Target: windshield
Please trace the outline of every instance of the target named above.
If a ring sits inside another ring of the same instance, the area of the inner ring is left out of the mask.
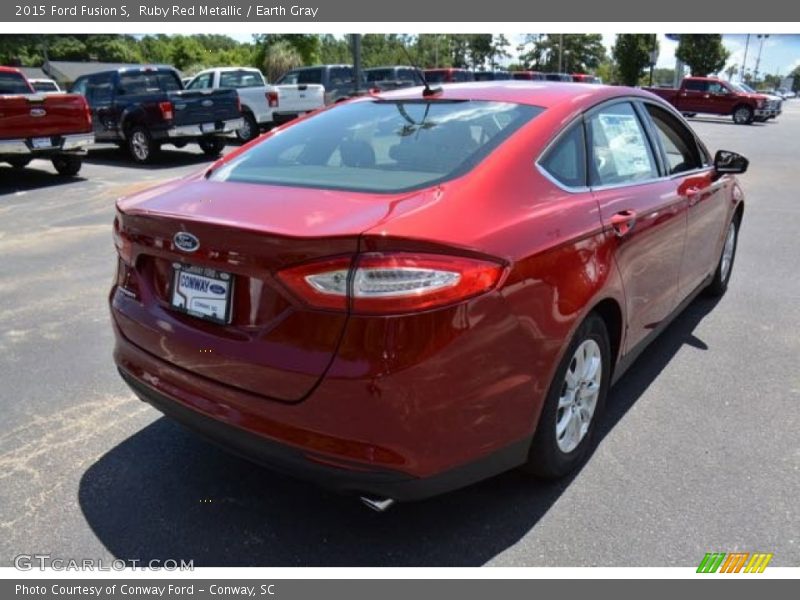
[[[738,83],[728,82],[728,85],[732,87],[736,90],[740,92],[747,93],[745,94],[757,93],[757,92],[744,83]]]
[[[211,175],[212,180],[393,193],[420,188],[459,176],[477,164],[517,129],[544,110],[538,107],[500,102],[470,101],[393,101],[371,100],[342,105],[291,126],[260,143]]]

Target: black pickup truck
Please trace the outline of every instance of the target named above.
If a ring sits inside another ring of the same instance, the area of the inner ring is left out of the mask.
[[[217,156],[225,146],[224,137],[242,127],[241,108],[237,92],[233,89],[184,90],[179,74],[174,68],[167,66],[143,66],[123,68],[81,76],[74,83],[71,92],[85,95],[92,112],[96,142],[113,142],[122,147],[127,147],[134,161],[144,163],[152,161],[162,144],[169,143],[179,148],[196,141],[208,156]]]

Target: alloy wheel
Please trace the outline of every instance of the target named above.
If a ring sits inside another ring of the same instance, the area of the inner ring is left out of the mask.
[[[556,414],[556,439],[559,449],[566,454],[575,450],[588,432],[594,414],[601,388],[602,372],[602,355],[599,345],[592,339],[587,339],[578,346],[567,369],[558,402]]]

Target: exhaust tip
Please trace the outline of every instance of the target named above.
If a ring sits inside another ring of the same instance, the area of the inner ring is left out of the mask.
[[[371,509],[377,512],[382,513],[386,511],[394,505],[396,501],[390,498],[372,498],[361,495],[360,499],[362,503]]]

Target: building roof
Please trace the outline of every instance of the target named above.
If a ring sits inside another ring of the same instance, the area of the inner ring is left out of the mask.
[[[23,73],[27,79],[45,79],[50,78],[41,68],[37,67],[18,67],[19,71]]]
[[[42,68],[51,78],[61,81],[66,81],[73,82],[80,76],[99,72],[141,66],[136,64],[124,63],[90,62],[56,61],[47,61]],[[48,75],[43,75],[44,77],[48,77]]]

